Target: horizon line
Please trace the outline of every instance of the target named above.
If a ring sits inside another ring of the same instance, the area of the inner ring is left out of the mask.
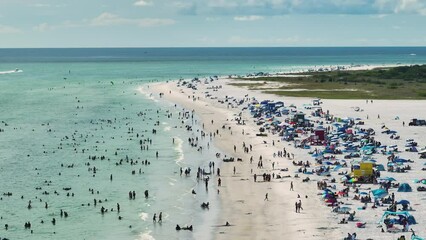
[[[218,48],[426,48],[426,45],[422,46],[405,46],[400,46],[269,46],[271,47],[265,46],[213,46],[209,47],[203,46],[181,47],[164,46],[164,47],[155,46],[145,47],[130,47],[132,46],[127,47],[123,46],[119,47],[110,46],[104,47],[91,47],[87,46],[77,47],[9,47],[11,48],[0,47],[0,50],[15,49],[145,49],[143,48],[150,49],[170,49],[197,48],[204,49],[213,48],[211,49]]]

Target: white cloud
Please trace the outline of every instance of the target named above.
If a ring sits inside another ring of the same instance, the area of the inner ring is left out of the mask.
[[[255,15],[251,15],[249,16],[235,16],[234,19],[236,21],[253,21],[262,20],[265,18],[262,16]]]
[[[148,6],[152,6],[153,4],[153,2],[149,0],[139,0],[135,2],[134,5],[137,6],[142,6],[140,7]]]
[[[0,34],[16,34],[21,33],[23,32],[19,29],[11,26],[1,25],[0,26]]]
[[[31,6],[36,7],[40,7],[38,8],[43,7],[50,7],[51,5],[50,4],[40,3],[36,3]]]
[[[214,44],[217,42],[216,39],[208,37],[202,37],[196,40],[198,40],[198,41],[203,43],[204,44],[211,44],[209,45]]]
[[[47,23],[42,23],[38,25],[33,27],[32,29],[35,31],[40,32],[44,32],[49,30],[53,30],[55,28]]]
[[[395,13],[415,13],[424,14],[426,10],[426,2],[423,0],[399,0],[397,5],[395,8]]]
[[[183,1],[186,6],[191,6],[192,11],[189,13],[201,15],[205,14],[226,15],[257,15],[266,16],[288,14],[350,14],[357,15],[402,14],[421,14],[426,15],[426,0],[187,0]]]
[[[135,19],[127,18],[123,18],[117,15],[106,12],[102,13],[102,14],[95,18],[90,21],[90,25],[93,26],[108,26],[131,25],[135,25],[141,27],[149,27],[156,26],[171,25],[175,23],[175,20],[171,19],[157,18],[145,18]]]

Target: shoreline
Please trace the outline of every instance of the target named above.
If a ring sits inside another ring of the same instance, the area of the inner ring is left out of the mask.
[[[254,185],[252,172],[263,173],[279,173],[279,170],[272,170],[272,159],[276,163],[275,168],[289,168],[294,170],[289,161],[284,159],[273,159],[271,149],[275,152],[281,150],[278,146],[272,146],[271,142],[264,144],[262,139],[256,137],[256,129],[249,125],[236,125],[231,121],[226,121],[234,117],[235,111],[223,109],[213,103],[200,100],[193,102],[184,98],[178,89],[174,86],[175,82],[163,84],[150,85],[150,90],[154,93],[164,92],[164,99],[177,104],[189,110],[195,109],[195,113],[205,125],[205,130],[211,132],[217,129],[221,129],[222,125],[231,126],[231,130],[221,131],[221,136],[214,139],[214,144],[224,152],[236,159],[241,158],[244,162],[222,163],[221,173],[222,185],[219,189],[222,208],[219,213],[218,225],[224,224],[228,221],[233,226],[220,228],[214,239],[238,239],[242,238],[259,239],[266,239],[266,232],[273,231],[271,236],[285,236],[291,238],[299,236],[315,239],[322,239],[326,235],[330,236],[334,231],[327,231],[311,233],[300,224],[307,225],[307,220],[313,216],[298,215],[294,214],[294,203],[292,199],[296,200],[296,193],[304,196],[309,194],[308,199],[304,200],[304,206],[314,208],[317,203],[314,192],[315,186],[308,186],[312,188],[306,194],[296,190],[303,187],[300,183],[294,183],[296,192],[281,191],[275,186],[275,182],[264,182],[258,181]],[[240,145],[234,153],[232,144],[244,137],[244,143],[253,145],[253,151],[248,154],[244,154]],[[255,164],[261,154],[263,158],[264,168],[259,170]],[[278,182],[288,188],[293,179],[284,178]],[[322,220],[321,216],[325,213],[326,208],[321,205],[322,211],[316,213],[316,219]],[[312,228],[319,228],[319,222],[314,222]],[[250,155],[254,159],[253,164],[249,164]],[[213,113],[214,115],[214,124],[210,124]],[[271,219],[275,220],[279,218],[280,222],[270,222]],[[236,175],[232,173],[234,165],[236,169]],[[269,201],[264,199],[267,192]],[[294,171],[285,172],[290,175]],[[289,199],[282,202],[281,199]],[[318,236],[306,236],[310,234]],[[244,128],[244,135],[241,133]],[[167,94],[170,90],[172,94]]]
[[[164,100],[175,103],[187,109],[192,109],[204,124],[207,132],[221,129],[221,125],[228,126],[221,132],[221,136],[214,139],[214,144],[224,152],[236,158],[241,158],[243,162],[222,163],[222,187],[219,187],[222,208],[219,213],[218,225],[224,224],[227,220],[232,226],[219,229],[214,239],[246,238],[257,239],[285,236],[289,238],[322,239],[326,236],[333,239],[344,238],[347,226],[337,225],[338,218],[320,200],[317,195],[319,191],[313,183],[303,183],[301,179],[287,178],[261,183],[257,182],[253,184],[253,173],[279,173],[272,169],[271,163],[275,162],[275,168],[289,168],[284,174],[293,176],[295,168],[287,158],[274,158],[272,153],[278,151],[284,147],[294,154],[296,161],[310,159],[306,150],[293,148],[291,143],[283,142],[276,136],[264,138],[256,137],[256,124],[238,125],[233,120],[240,111],[236,108],[228,108],[214,100],[205,98],[203,91],[207,89],[207,85],[195,91],[191,89],[176,87],[176,80],[171,82],[151,84],[149,91],[155,94],[163,93]],[[420,108],[426,105],[424,101],[402,100],[375,100],[374,104],[367,105],[364,100],[326,100],[322,108],[331,108],[333,113],[338,116],[353,115],[362,116],[366,122],[366,126],[371,126],[378,130],[380,125],[384,122],[391,128],[398,128],[403,120],[408,122],[407,115],[413,114],[413,108]],[[223,97],[227,93],[239,99],[248,94],[259,99],[282,99],[286,102],[297,102],[300,107],[308,98],[302,98],[282,97],[264,94],[257,91],[250,91],[225,84],[230,80],[220,79],[211,85],[219,84],[223,87],[215,95]],[[382,112],[388,104],[401,104],[396,110],[381,114],[383,118],[365,120],[365,114],[375,115],[378,107]],[[310,209],[309,213],[299,214],[294,213],[294,201],[298,201],[296,194],[300,194],[305,209]],[[254,150],[248,154],[243,152],[241,146],[236,146],[237,152],[233,151],[233,144],[243,142],[254,145]],[[391,121],[398,111],[416,102],[415,106],[411,106],[408,113],[401,116],[400,120]],[[255,165],[262,154],[265,169],[258,170]],[[419,129],[405,127],[406,133],[411,136]],[[360,106],[364,109],[360,112],[351,111],[351,107]],[[245,111],[241,117],[252,123],[252,120]],[[291,181],[294,181],[295,192],[288,191]],[[249,165],[249,157],[253,155],[254,163]],[[234,165],[237,170],[237,175],[232,173]],[[269,201],[263,200],[267,192]],[[209,124],[214,116],[214,124]],[[272,139],[276,143],[274,147],[271,143]],[[417,219],[421,216],[417,213]]]

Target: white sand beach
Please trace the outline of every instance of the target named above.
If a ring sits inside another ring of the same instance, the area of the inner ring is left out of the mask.
[[[297,173],[299,178],[294,177],[300,166],[294,166],[291,161],[309,161],[315,168],[315,160],[308,152],[315,148],[324,149],[320,146],[309,149],[295,148],[293,143],[282,140],[280,136],[271,134],[266,129],[267,137],[255,136],[260,130],[247,110],[241,111],[248,103],[237,105],[232,99],[240,100],[255,97],[259,102],[266,99],[284,102],[286,106],[293,104],[315,122],[322,119],[308,116],[314,110],[303,108],[303,104],[312,103],[312,99],[304,98],[281,97],[235,87],[227,84],[233,79],[220,78],[207,84],[201,80],[196,86],[197,91],[182,85],[178,87],[177,81],[151,84],[141,91],[152,93],[155,99],[160,99],[160,93],[164,94],[162,98],[194,112],[201,120],[206,132],[214,132],[219,129],[219,135],[214,138],[214,144],[230,157],[241,158],[242,161],[226,162],[221,163],[221,174],[222,186],[218,187],[221,203],[217,225],[211,227],[217,229],[216,239],[343,239],[347,234],[356,232],[358,239],[396,239],[402,235],[409,239],[412,232],[381,233],[382,226],[378,222],[389,204],[382,207],[372,208],[373,203],[368,203],[365,210],[358,210],[365,204],[353,199],[355,188],[351,188],[348,197],[339,197],[338,201],[350,208],[350,212],[356,211],[354,221],[344,224],[338,224],[343,217],[347,219],[348,215],[333,213],[331,207],[327,207],[322,195],[323,191],[317,188],[317,181],[326,180],[329,187],[334,187],[336,192],[345,188],[341,182],[338,172],[351,171],[350,166],[339,171],[330,171],[330,177]],[[383,145],[397,145],[400,152],[394,153],[402,158],[414,161],[409,163],[412,169],[404,173],[381,171],[381,177],[393,177],[400,183],[410,183],[413,192],[397,192],[396,188],[389,188],[389,194],[394,193],[396,200],[404,199],[410,201],[411,213],[418,223],[410,226],[419,236],[426,237],[426,219],[425,194],[415,189],[423,184],[412,183],[414,179],[423,179],[426,175],[422,170],[424,161],[420,159],[418,153],[403,151],[407,139],[414,139],[418,144],[419,149],[425,146],[426,126],[407,126],[411,118],[426,119],[426,114],[423,110],[426,106],[426,101],[356,100],[322,100],[321,106],[324,112],[328,110],[336,117],[345,118],[360,118],[364,123],[361,128],[373,128],[377,134],[373,137]],[[381,186],[377,184],[363,184],[358,186],[359,190],[368,192]],[[376,153],[371,157],[386,167],[387,155]],[[395,131],[400,140],[391,139],[389,134],[382,133],[384,126]],[[294,158],[280,157],[274,155],[285,148],[289,154],[294,154]],[[282,176],[264,182],[261,177],[263,173]],[[295,203],[301,199],[303,209],[300,214],[295,212]],[[243,150],[243,143],[247,146],[251,145],[254,149],[246,154]],[[237,124],[236,117],[240,115],[245,124]],[[263,160],[263,168],[257,168],[260,155]],[[357,222],[366,223],[365,228],[357,228]],[[343,159],[344,154],[336,155],[336,159]],[[213,184],[217,183],[217,176],[213,176]],[[290,191],[291,181],[294,185],[294,191]],[[219,226],[229,222],[231,226]],[[302,182],[308,176],[310,181]],[[289,171],[279,171],[287,167]],[[254,183],[254,173],[258,176]],[[254,163],[249,163],[252,156]],[[329,182],[334,178],[336,183]],[[332,125],[324,123],[325,127]],[[309,137],[302,134],[302,138]]]

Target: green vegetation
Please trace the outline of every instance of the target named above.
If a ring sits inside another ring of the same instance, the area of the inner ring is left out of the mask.
[[[306,72],[295,77],[274,77],[246,78],[238,80],[252,81],[256,82],[237,83],[231,84],[238,86],[280,95],[300,97],[314,97],[326,99],[426,99],[426,65],[415,65],[390,68],[384,68],[362,71],[344,71],[322,72],[313,72],[306,76]],[[270,87],[262,82],[281,84],[281,87]]]

